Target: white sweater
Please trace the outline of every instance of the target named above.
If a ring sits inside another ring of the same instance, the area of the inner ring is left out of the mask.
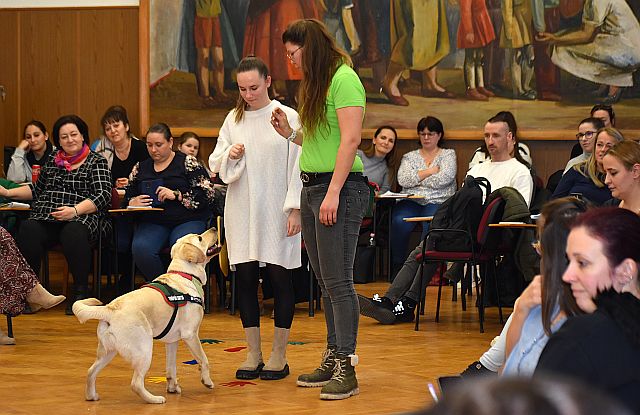
[[[246,111],[240,124],[235,122],[235,111],[230,111],[221,128],[215,149],[208,159],[212,171],[219,172],[221,178],[228,186],[226,195],[224,220],[230,265],[252,261],[278,265],[290,269],[301,266],[301,234],[287,237],[287,221],[290,210],[299,208],[301,190],[302,186],[298,162],[300,147],[288,141],[277,133],[270,123],[271,113],[277,106],[284,110],[292,127],[300,128],[298,113],[274,100],[267,106],[256,111]],[[245,154],[240,160],[232,160],[228,157],[231,146],[240,143],[245,145]]]
[[[530,170],[524,165],[514,158],[505,161],[501,162],[488,161],[483,163],[477,164],[468,171],[467,174],[474,177],[485,177],[491,185],[491,190],[494,191],[503,187],[512,187],[519,191],[529,207],[533,192],[533,181]]]

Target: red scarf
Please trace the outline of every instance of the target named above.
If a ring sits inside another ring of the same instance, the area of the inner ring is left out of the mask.
[[[90,151],[88,146],[85,142],[80,152],[73,156],[68,155],[62,150],[58,150],[55,156],[55,164],[59,167],[64,167],[68,171],[72,171],[72,165],[80,162],[84,160],[88,155]]]

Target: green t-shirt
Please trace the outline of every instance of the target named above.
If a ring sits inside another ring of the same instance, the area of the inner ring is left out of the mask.
[[[356,72],[347,65],[343,64],[338,68],[331,81],[328,92],[326,110],[327,125],[321,126],[312,134],[304,136],[299,165],[302,172],[334,172],[337,154],[340,143],[340,132],[336,110],[341,108],[357,106],[365,108],[366,97],[364,88]],[[351,169],[352,172],[363,172],[363,162],[357,154]]]
[[[21,187],[21,185],[17,183],[8,180],[4,178],[0,178],[0,185],[5,188],[8,189],[16,188]],[[11,199],[8,199],[4,197],[0,197],[0,203],[6,203],[11,202]]]

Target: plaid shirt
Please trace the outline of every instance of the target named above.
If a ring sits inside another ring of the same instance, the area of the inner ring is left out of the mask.
[[[112,183],[111,174],[106,161],[103,157],[91,151],[82,165],[77,169],[70,171],[56,165],[54,161],[55,154],[51,155],[42,169],[38,180],[32,190],[33,199],[30,219],[48,221],[56,221],[50,214],[61,206],[74,206],[85,200],[89,200],[96,206],[97,212],[89,214],[83,214],[71,219],[84,224],[89,229],[91,242],[97,240],[99,229],[100,219],[106,217],[107,210],[110,205]],[[105,219],[102,230],[103,236],[111,230],[111,222]]]

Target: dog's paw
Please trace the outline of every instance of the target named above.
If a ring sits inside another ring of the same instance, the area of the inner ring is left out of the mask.
[[[207,388],[212,389],[214,388],[214,384],[212,380],[210,379],[201,379],[202,384],[207,387]]]
[[[92,395],[87,394],[85,398],[88,401],[98,401],[100,399],[98,393],[95,393]]]
[[[163,404],[166,402],[166,398],[163,396],[154,396],[152,395],[147,401],[148,403],[155,404]]]
[[[170,385],[167,387],[167,391],[168,393],[172,393],[181,394],[181,388],[178,383],[174,385]]]

